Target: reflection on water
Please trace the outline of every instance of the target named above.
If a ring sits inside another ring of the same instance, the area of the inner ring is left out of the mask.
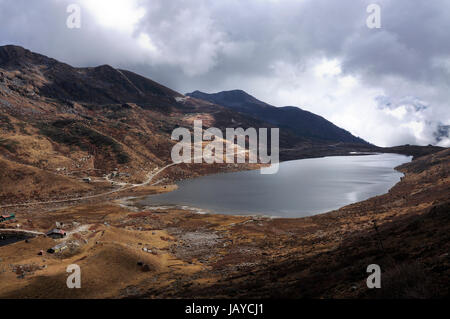
[[[251,171],[213,175],[179,182],[179,190],[166,194],[149,196],[140,203],[148,206],[165,205],[192,206],[215,213],[240,215],[257,214],[280,217],[302,217],[325,212],[378,195],[384,194],[401,179],[402,174],[393,169],[397,166],[410,161],[410,157],[394,154],[381,154],[377,155],[338,157],[332,157],[285,162],[281,164],[279,172],[273,175],[261,175],[259,171]]]

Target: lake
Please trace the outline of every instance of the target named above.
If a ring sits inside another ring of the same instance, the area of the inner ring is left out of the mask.
[[[165,194],[149,196],[139,202],[150,209],[154,206],[187,206],[199,212],[238,215],[260,215],[291,218],[308,216],[326,212],[385,193],[401,180],[403,174],[393,169],[400,165],[411,161],[411,157],[395,154],[379,154],[375,155],[331,157],[281,162],[279,172],[273,175],[261,175],[259,170],[219,174],[181,181],[178,190]]]
[[[28,236],[13,234],[1,234],[0,232],[0,247],[1,247],[13,244],[21,241],[25,241],[25,240],[30,238],[33,236]],[[1,228],[0,230],[1,232]]]

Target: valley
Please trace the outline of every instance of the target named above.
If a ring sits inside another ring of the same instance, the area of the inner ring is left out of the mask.
[[[0,248],[0,298],[365,298],[448,297],[449,263],[449,234],[450,154],[448,149],[434,146],[402,146],[390,148],[376,147],[310,112],[288,107],[281,110],[257,100],[242,91],[229,94],[212,97],[197,94],[183,95],[140,75],[106,65],[92,68],[77,68],[17,46],[2,46],[0,53],[0,214],[14,214],[16,218],[0,222],[0,233],[18,237]],[[372,153],[392,153],[413,156],[413,161],[397,167],[405,176],[387,193],[320,215],[297,218],[204,214],[192,209],[159,206],[150,208],[137,204],[132,198],[165,193],[175,190],[179,181],[218,173],[261,169],[262,164],[172,164],[171,149],[177,142],[171,139],[172,130],[180,127],[193,127],[194,121],[202,121],[204,128],[280,128],[280,161],[331,156],[355,156]],[[381,264],[389,290],[369,291],[365,285],[367,264]],[[82,289],[67,289],[67,266],[78,264],[82,271]],[[43,235],[55,228],[65,231],[65,236],[53,238]],[[306,123],[303,127],[293,127],[292,119]]]
[[[326,214],[296,219],[273,219],[265,217],[199,214],[195,211],[160,207],[149,210],[127,201],[113,199],[62,207],[28,207],[17,211],[17,220],[7,224],[45,232],[57,223],[63,224],[68,234],[66,238],[54,240],[43,235],[0,248],[1,298],[242,298],[397,298],[407,296],[443,297],[448,293],[449,259],[448,198],[450,184],[448,171],[450,156],[448,150],[419,158],[399,168],[406,177],[386,194]],[[393,288],[380,292],[369,291],[365,286],[366,275],[365,268],[372,263],[379,263],[385,273],[383,284]],[[67,265],[76,263],[82,268],[83,284],[81,289],[69,290],[65,285]],[[60,253],[52,254],[44,252],[58,243],[64,243],[67,248]]]

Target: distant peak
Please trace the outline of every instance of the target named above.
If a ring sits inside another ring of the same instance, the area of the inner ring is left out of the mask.
[[[26,51],[30,52],[30,51],[20,46],[14,45],[3,45],[5,46],[0,46],[0,51],[8,51],[12,52],[13,51],[22,52]]]
[[[16,59],[27,56],[31,56],[32,52],[22,47],[14,45],[6,45],[4,46],[0,46],[0,60],[4,61],[9,60]]]
[[[225,99],[229,101],[232,101],[242,103],[244,102],[249,103],[265,104],[265,103],[257,99],[256,98],[245,91],[243,90],[237,89],[235,90],[223,91],[216,94],[217,96],[221,96]]]
[[[14,45],[6,45],[4,46],[0,46],[0,65],[6,66],[7,65],[13,65],[15,66],[20,65],[20,66],[32,64],[39,63],[39,64],[44,63],[44,64],[57,62],[53,59],[52,59],[40,54],[31,51],[20,46]]]
[[[251,95],[244,91],[240,89],[235,89],[233,90],[222,91],[214,94],[213,95],[235,96],[233,97],[252,97]]]
[[[215,93],[207,93],[197,90],[191,93],[186,94],[186,95],[194,97],[203,97],[212,96],[210,97],[216,96],[220,96],[233,99],[240,99],[244,98],[249,99],[247,98],[255,99],[255,98],[243,90],[237,89],[234,90],[222,91]]]
[[[105,64],[106,65],[102,65],[92,68],[93,72],[99,74],[108,75],[112,75],[114,74],[116,76],[124,77],[122,73],[120,71],[109,65]]]
[[[224,91],[222,92],[227,93],[242,94],[249,95],[248,93],[243,90],[239,89],[237,89],[233,90]]]
[[[111,66],[107,64],[103,64],[105,65],[102,65],[95,67],[95,69],[100,70],[112,70],[116,71],[116,69]]]

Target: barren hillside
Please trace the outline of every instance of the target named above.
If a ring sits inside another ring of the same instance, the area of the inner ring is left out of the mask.
[[[174,142],[169,137],[176,127],[192,127],[194,120],[202,120],[205,128],[210,127],[227,128],[270,127],[274,125],[240,112],[191,97],[186,97],[149,79],[125,70],[118,70],[106,65],[93,68],[76,68],[17,46],[2,46],[0,50],[0,158],[6,170],[0,174],[0,184],[20,184],[0,188],[0,200],[2,205],[24,202],[31,200],[56,199],[75,194],[79,196],[104,192],[126,183],[142,183],[150,172],[171,162],[170,153]],[[296,135],[290,129],[282,129],[280,133],[281,160],[330,155],[344,155],[352,151],[367,151],[375,148],[364,143],[359,145],[328,142]],[[246,169],[245,165],[217,165],[208,167],[196,165],[192,167],[181,166],[163,177],[169,181],[224,170]],[[34,178],[23,179],[18,171],[32,171]],[[91,180],[90,186],[83,182],[83,178]]]

